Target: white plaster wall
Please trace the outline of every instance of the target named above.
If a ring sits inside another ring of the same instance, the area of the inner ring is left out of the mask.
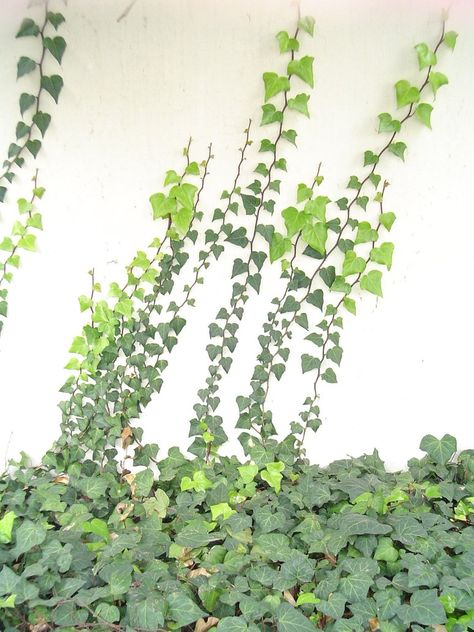
[[[126,18],[116,22],[129,0],[69,0],[63,33],[69,45],[63,62],[64,88],[58,108],[51,104],[52,123],[37,163],[46,194],[41,204],[45,227],[38,253],[26,256],[10,292],[10,312],[0,344],[0,463],[24,450],[38,461],[59,432],[58,388],[63,383],[70,342],[83,326],[76,296],[89,290],[87,271],[94,266],[100,280],[123,279],[123,265],[161,229],[151,221],[148,195],[159,189],[164,171],[181,165],[180,149],[192,134],[196,156],[201,157],[212,140],[215,157],[202,207],[212,212],[221,190],[231,185],[243,130],[250,115],[257,121],[262,97],[261,72],[284,67],[275,47],[274,33],[293,27],[297,7],[292,1],[138,0]],[[319,462],[378,449],[390,467],[402,467],[417,448],[423,433],[454,433],[461,447],[474,447],[472,393],[474,337],[472,301],[474,212],[472,194],[474,14],[472,1],[451,1],[449,27],[461,33],[454,54],[444,50],[439,68],[449,76],[450,86],[440,90],[433,115],[433,133],[412,121],[403,137],[409,147],[404,165],[391,155],[378,170],[391,182],[385,205],[399,216],[392,233],[397,248],[392,272],[384,275],[384,300],[363,296],[357,318],[346,316],[342,342],[344,357],[336,385],[324,385],[321,402],[324,425],[308,442],[308,453]],[[393,83],[400,78],[418,78],[413,46],[420,41],[434,42],[438,36],[442,2],[403,0],[302,0],[301,12],[315,16],[318,30],[314,41],[304,38],[303,51],[315,56],[316,87],[311,102],[312,120],[297,119],[300,153],[284,149],[290,167],[289,184],[310,179],[318,162],[322,160],[327,195],[335,199],[344,194],[349,174],[362,174],[361,156],[364,149],[381,147],[375,124],[378,112],[394,110]],[[164,452],[171,445],[187,446],[187,423],[207,366],[207,326],[223,299],[222,281],[239,250],[228,249],[225,258],[213,267],[197,297],[198,306],[175,351],[162,390],[142,416],[147,438],[158,442]],[[4,155],[13,137],[18,93],[27,89],[28,78],[15,85],[16,59],[35,43],[13,38],[28,3],[22,0],[2,0],[0,7],[0,146]],[[251,299],[232,374],[223,384],[221,411],[231,429],[236,417],[235,395],[246,394],[257,348],[255,339],[271,298],[280,288],[277,268],[269,274],[260,296]],[[287,374],[270,395],[278,427],[284,431],[310,387],[311,376],[300,377],[299,354],[294,349]],[[27,193],[32,161],[8,199]],[[13,211],[4,205],[0,210],[0,233],[7,231]],[[292,187],[283,189],[282,201],[291,202]],[[228,450],[238,450],[235,434]]]

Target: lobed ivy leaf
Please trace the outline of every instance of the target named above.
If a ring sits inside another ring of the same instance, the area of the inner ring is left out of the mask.
[[[296,111],[304,115],[309,118],[310,115],[308,107],[309,95],[304,93],[300,93],[293,98],[288,99],[288,109]]]
[[[419,89],[412,85],[406,80],[399,80],[395,85],[396,96],[397,106],[399,108],[419,102],[420,97],[420,93]]]
[[[437,61],[436,54],[430,49],[426,43],[420,43],[415,46],[415,48],[417,55],[419,67],[419,70],[436,65]]]
[[[296,75],[306,83],[312,88],[314,87],[313,68],[313,64],[314,58],[310,56],[305,56],[297,60],[291,60],[288,65],[287,71],[289,76]]]
[[[424,436],[420,444],[420,449],[428,454],[428,455],[435,463],[442,464],[448,463],[455,453],[457,449],[457,441],[452,435],[446,434],[440,439],[438,439],[432,435],[428,435]]]
[[[290,85],[288,77],[284,76],[280,76],[273,72],[266,72],[263,74],[263,78],[265,90],[265,101],[269,100],[273,97],[282,92],[286,92],[290,89]]]
[[[286,603],[281,603],[278,608],[276,614],[277,628],[278,632],[314,632],[315,627],[308,618],[303,615],[299,610]]]

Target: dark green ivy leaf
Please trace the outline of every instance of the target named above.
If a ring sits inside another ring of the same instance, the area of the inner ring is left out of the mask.
[[[41,32],[38,26],[33,20],[29,18],[24,18],[20,26],[19,30],[16,35],[17,38],[31,36],[36,36]]]
[[[61,76],[57,75],[52,75],[50,76],[43,76],[41,80],[41,87],[47,91],[52,97],[56,103],[58,103],[59,95],[63,87],[63,80]]]
[[[66,48],[66,43],[63,37],[57,36],[53,38],[45,37],[44,40],[44,45],[54,58],[55,58],[60,65]]]
[[[33,121],[40,131],[42,136],[44,136],[49,126],[51,119],[50,114],[39,111],[33,115]]]
[[[22,115],[34,104],[36,100],[36,96],[26,93],[22,93],[20,96],[19,102],[20,106],[20,111]]]
[[[37,65],[35,61],[28,57],[22,56],[19,60],[17,66],[17,79],[35,70],[36,66]]]

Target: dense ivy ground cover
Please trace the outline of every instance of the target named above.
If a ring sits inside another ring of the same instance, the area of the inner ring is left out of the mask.
[[[119,475],[113,468],[88,461],[73,464],[65,474],[17,463],[15,473],[0,480],[0,608],[3,631],[40,632],[82,630],[141,632],[163,630],[242,632],[304,632],[309,630],[392,632],[428,630],[459,632],[474,628],[474,450],[463,451],[455,460],[456,440],[447,435],[440,440],[425,436],[421,445],[427,456],[412,459],[406,472],[388,473],[378,454],[337,461],[323,469],[302,460],[291,463],[269,460],[271,454],[263,455],[259,463],[241,465],[236,458],[222,457],[210,465],[199,459],[189,460],[175,447],[159,465],[159,480],[151,469]]]

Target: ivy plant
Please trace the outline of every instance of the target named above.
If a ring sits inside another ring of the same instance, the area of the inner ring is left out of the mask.
[[[420,81],[395,81],[393,110],[377,115],[379,145],[361,151],[361,173],[348,175],[345,195],[332,195],[325,182],[321,162],[310,181],[297,184],[292,204],[283,208],[278,196],[282,180],[297,156],[297,130],[288,125],[291,110],[303,127],[308,116],[316,71],[311,49],[316,20],[301,16],[292,30],[277,33],[278,62],[262,76],[261,118],[246,125],[233,170],[211,215],[201,205],[214,151],[196,157],[191,139],[183,149],[182,161],[165,172],[162,185],[149,196],[156,233],[126,266],[123,277],[105,286],[90,270],[91,288],[77,300],[84,318],[81,332],[72,335],[62,393],[60,435],[38,465],[23,454],[0,476],[0,628],[5,631],[192,632],[395,632],[428,630],[462,632],[474,629],[474,450],[458,451],[455,437],[426,435],[419,445],[425,456],[411,459],[405,472],[388,472],[377,453],[335,462],[323,469],[309,462],[304,452],[308,431],[320,428],[320,382],[335,383],[343,355],[341,332],[346,314],[356,315],[358,301],[368,293],[382,298],[382,276],[392,268],[395,247],[389,233],[397,217],[385,205],[388,183],[381,170],[388,155],[405,161],[407,127],[412,121],[431,128],[432,98],[449,80],[437,67],[444,49],[455,49],[457,34],[444,28],[434,47],[423,42],[414,47]],[[195,290],[226,248],[234,252],[229,292],[209,327],[209,365],[189,421],[189,455],[174,447],[162,458],[157,444],[147,442],[139,422],[141,413],[162,388],[165,372],[195,304]],[[66,18],[46,7],[42,24],[25,17],[16,36],[38,38],[39,58],[20,57],[17,77],[37,72],[38,92],[20,94],[20,120],[5,160],[0,199],[8,203],[7,188],[29,152],[36,159],[51,118],[42,102],[46,92],[57,102],[64,80],[46,70],[46,62],[61,63],[67,44],[57,32]],[[260,290],[270,265],[280,266],[283,291],[273,298],[258,340],[260,347],[248,391],[237,397],[237,422],[245,461],[221,452],[228,436],[219,411],[222,381],[230,374],[248,301]],[[0,328],[7,313],[8,287],[23,250],[34,250],[43,219],[38,209],[44,193],[35,168],[32,189],[14,208],[19,217],[0,242]],[[314,376],[312,390],[284,439],[277,437],[268,396],[285,374],[296,326],[305,331],[305,346],[300,355],[301,373]]]

